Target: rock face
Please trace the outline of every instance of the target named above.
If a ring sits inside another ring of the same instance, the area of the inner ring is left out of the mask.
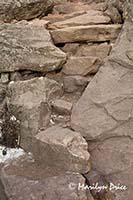
[[[48,32],[44,27],[38,26],[19,24],[2,24],[4,25],[0,25],[0,41],[1,45],[0,54],[0,72],[11,72],[21,70],[28,70],[42,72],[46,73],[46,72],[55,70],[61,68],[65,60],[65,53],[64,53],[57,48],[52,44],[50,36]]]
[[[54,200],[52,199],[61,200],[59,199],[68,200],[87,200],[87,196],[85,191],[81,190],[77,191],[78,183],[85,184],[85,180],[82,175],[78,174],[68,173],[63,174],[59,173],[55,174],[53,168],[53,175],[49,170],[45,170],[31,162],[27,163],[18,161],[20,162],[14,163],[2,169],[1,176],[2,182],[4,186],[6,194],[9,200],[26,200],[24,199],[33,200],[33,199],[40,200]],[[90,196],[89,200],[93,199],[90,194]],[[71,187],[74,185],[76,187]],[[0,200],[4,200],[4,197],[3,199]]]
[[[101,42],[113,40],[117,38],[118,34],[119,34],[121,29],[121,25],[117,24],[113,25],[99,25],[81,26],[71,27],[59,29],[51,31],[51,34],[55,44],[61,43],[74,42],[88,41],[89,42]]]
[[[49,128],[44,131],[39,132],[35,137],[35,143],[33,151],[35,158],[38,162],[44,166],[54,166],[58,169],[69,171],[84,173],[89,171],[90,169],[90,164],[89,159],[90,155],[87,151],[88,147],[87,143],[78,132],[74,132],[66,128],[62,128],[57,126],[54,126]]]
[[[27,20],[32,19],[41,15],[45,15],[52,6],[52,0],[30,0],[32,1],[24,0],[19,1],[9,0],[1,0],[0,5],[0,21],[9,22],[10,22],[15,19],[16,20],[22,20],[26,19]]]
[[[60,96],[62,93],[62,89],[60,85],[55,81],[51,80],[50,79],[41,77],[42,78],[37,78],[26,81],[20,81],[12,83],[12,82],[9,84],[8,91],[7,103],[10,110],[16,117],[16,118],[20,120],[21,124],[21,144],[20,144],[25,150],[29,150],[32,145],[32,137],[37,133],[40,128],[46,128],[49,122],[51,112],[50,109],[49,104],[48,102],[56,97]]]
[[[110,23],[111,19],[107,16],[105,16],[104,17],[103,12],[90,10],[88,13],[78,16],[72,18],[59,22],[54,23],[49,25],[48,27],[51,29],[57,29],[75,26],[83,26],[97,24],[106,24]]]
[[[100,67],[101,61],[96,57],[70,57],[66,64],[64,65],[63,69],[63,73],[67,75],[79,75],[84,76],[90,74],[94,74],[98,71],[99,65]]]
[[[86,90],[81,98],[77,104],[73,109],[71,123],[73,129],[80,132],[88,140],[92,140],[99,141],[98,143],[90,145],[90,151],[91,151],[93,167],[100,171],[105,175],[109,175],[109,181],[114,181],[114,185],[120,183],[124,185],[127,185],[128,189],[122,192],[120,191],[114,191],[115,196],[115,200],[119,199],[124,200],[128,195],[128,199],[131,200],[132,198],[132,182],[133,178],[132,174],[133,154],[132,148],[133,128],[133,110],[132,112],[133,104],[133,75],[132,71],[133,69],[132,54],[133,40],[132,36],[133,30],[133,24],[130,22],[125,22],[122,32],[115,45],[113,49],[111,54],[104,65],[97,74],[88,86]]]

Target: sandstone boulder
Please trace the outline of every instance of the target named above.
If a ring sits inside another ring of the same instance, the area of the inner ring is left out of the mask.
[[[40,128],[46,128],[49,122],[51,111],[49,105],[49,101],[55,99],[53,98],[59,97],[62,93],[62,88],[56,81],[41,77],[40,78],[36,78],[26,81],[22,81],[12,82],[9,84],[7,97],[7,101],[8,107],[12,114],[16,116],[16,118],[20,120],[21,124],[21,142],[20,144],[24,149],[29,150],[32,145],[32,137],[37,133]]]
[[[70,57],[65,65],[64,64],[63,70],[62,70],[64,74],[69,75],[79,75],[84,76],[90,74],[94,74],[98,71],[100,64],[101,66],[101,61],[96,57]]]
[[[51,71],[53,71],[62,67],[62,65],[65,61],[65,53],[64,53],[53,45],[51,41],[51,39],[49,33],[44,27],[40,26],[24,24],[2,24],[4,25],[0,25],[0,41],[1,45],[0,52],[0,72],[12,72],[20,70],[28,70],[46,73],[46,72]]]
[[[110,18],[108,16],[104,16],[102,12],[98,11],[90,10],[88,13],[78,16],[59,22],[56,22],[52,24],[51,23],[48,27],[51,29],[57,29],[57,28],[59,29],[68,27],[77,26],[84,26],[96,24],[106,24],[110,23]]]
[[[26,19],[27,20],[32,19],[39,16],[44,15],[48,13],[49,9],[51,9],[53,4],[52,0],[30,0],[32,1],[24,0],[19,1],[15,0],[1,0],[0,5],[0,21],[9,22],[10,22],[15,19],[16,20],[22,20]]]
[[[113,24],[109,25],[95,25],[83,26],[69,27],[55,30],[51,31],[51,34],[55,44],[61,43],[74,42],[88,41],[89,42],[100,42],[113,40],[117,38],[119,33],[120,33],[121,27],[121,25],[120,24],[116,24],[112,25]]]
[[[90,162],[89,160],[90,156],[87,150],[88,148],[87,142],[85,140],[80,134],[81,133],[74,132],[66,128],[62,128],[57,126],[54,126],[49,128],[44,131],[39,132],[35,137],[35,144],[33,150],[33,154],[35,155],[35,159],[41,164],[43,164],[43,166],[54,166],[58,169],[60,169],[66,171],[70,171],[84,173],[89,171],[90,169]]]

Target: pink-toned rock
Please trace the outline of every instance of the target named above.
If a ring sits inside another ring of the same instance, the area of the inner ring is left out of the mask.
[[[50,31],[54,42],[56,44],[60,43],[75,42],[87,41],[90,42],[101,42],[113,40],[117,38],[120,32],[122,26],[119,24],[115,24],[111,25],[95,25],[83,26],[69,27],[61,29],[57,29],[57,30]]]
[[[84,76],[89,74],[93,74],[97,72],[101,63],[101,61],[96,57],[70,57],[67,62],[64,66],[63,69],[63,73],[67,75],[80,75]]]
[[[89,10],[91,11],[89,11],[85,14],[71,18],[63,21],[54,23],[49,25],[48,27],[51,29],[59,29],[68,27],[77,26],[84,26],[96,24],[106,24],[110,23],[111,19],[107,16],[103,15],[103,13],[99,11]]]
[[[61,99],[57,99],[53,101],[52,104],[53,110],[57,112],[59,114],[66,114],[67,115],[71,113],[72,107],[72,103],[66,101]]]

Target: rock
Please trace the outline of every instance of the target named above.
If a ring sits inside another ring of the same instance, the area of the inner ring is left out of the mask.
[[[88,78],[81,76],[64,76],[63,80],[64,86],[64,91],[70,93],[78,91],[81,91],[82,92],[85,88],[89,82]]]
[[[49,9],[51,9],[53,4],[51,0],[32,0],[30,1],[26,0],[22,0],[21,2],[10,0],[2,0],[0,3],[0,21],[9,22],[10,22],[15,19],[16,20],[27,20],[35,18],[42,15],[44,16],[47,12],[48,14]]]
[[[79,56],[94,56],[102,59],[107,57],[109,55],[111,48],[111,47],[108,43],[104,42],[105,43],[97,44],[99,43],[95,44],[92,43],[88,44],[90,43],[86,44],[81,44],[77,50],[76,54],[74,55]]]
[[[106,24],[110,23],[111,20],[110,19],[108,16],[103,15],[103,13],[99,11],[90,10],[89,12],[88,10],[88,13],[78,16],[59,22],[56,22],[52,24],[48,25],[49,29],[58,29],[70,27],[77,26],[84,26],[96,24]]]
[[[115,200],[120,200],[118,199],[124,200],[128,197],[129,200],[132,200],[133,191],[132,190],[133,184],[132,179],[133,181],[133,174],[132,170],[133,166],[133,144],[132,140],[128,137],[122,136],[124,137],[114,137],[107,139],[101,143],[98,143],[95,147],[97,148],[93,148],[93,145],[90,145],[90,149],[91,153],[92,163],[93,168],[99,171],[107,180],[109,184],[114,184],[112,185],[118,186],[118,184],[123,185],[124,185],[128,188],[125,190],[117,190],[113,189],[112,188],[111,193],[115,195]],[[93,181],[94,184],[94,180],[90,180]]]
[[[54,109],[56,113],[57,112],[59,114],[64,114],[69,115],[71,113],[72,107],[72,103],[66,101],[61,99],[57,99],[52,102],[53,111]]]
[[[66,52],[68,56],[74,56],[79,48],[80,46],[80,44],[78,43],[67,43],[64,45],[65,46],[60,49],[65,52],[65,54]]]
[[[64,74],[69,75],[79,75],[84,76],[89,74],[93,74],[97,72],[101,63],[99,59],[96,57],[70,57],[67,62],[64,66],[62,71],[63,71]]]
[[[4,83],[8,83],[9,81],[9,73],[1,73],[0,82],[4,84]]]
[[[7,166],[2,168],[1,177],[2,182],[5,189],[5,192],[9,200],[26,200],[24,199],[33,200],[33,199],[40,200],[54,200],[52,199],[61,200],[59,199],[68,200],[87,200],[87,196],[85,191],[77,189],[79,183],[84,184],[85,184],[85,180],[82,175],[81,175],[77,173],[76,174],[72,173],[62,173],[58,171],[58,173],[51,169],[46,169],[42,168],[34,163],[30,162],[23,162],[17,161],[17,163],[13,163]]]
[[[11,72],[10,75],[10,80],[13,81],[18,81],[22,80],[22,76],[20,72]]]
[[[38,130],[42,128],[46,128],[48,124],[50,119],[51,111],[49,105],[49,101],[53,101],[55,97],[59,97],[62,93],[62,89],[61,87],[56,81],[41,77],[40,78],[36,78],[26,81],[24,81],[10,82],[8,89],[7,100],[8,107],[11,112],[21,123],[20,127],[21,131],[21,141],[20,145],[26,150],[29,151],[33,144],[32,143],[32,137],[37,134]]]
[[[61,43],[74,42],[88,41],[89,42],[100,42],[109,41],[113,40],[117,38],[119,34],[121,29],[121,25],[119,24],[116,24],[112,25],[97,25],[81,26],[71,27],[50,31],[55,44]]]
[[[132,99],[133,91],[133,72],[132,74],[133,67],[133,63],[130,58],[126,56],[128,52],[132,50],[133,44],[132,35],[133,27],[131,23],[125,23],[123,30],[114,47],[111,54],[103,67],[101,67],[99,71],[90,83],[86,89],[84,93],[78,102],[76,106],[73,107],[71,121],[71,125],[74,130],[80,132],[87,140],[98,139],[102,140],[111,136],[125,136],[132,137],[132,132],[133,128],[132,123],[133,114],[132,109],[133,103]]]
[[[5,99],[6,93],[7,88],[6,85],[2,84],[0,84],[0,103]]]
[[[112,7],[111,7],[107,9],[104,13],[111,18],[111,20],[114,24],[117,23],[122,23],[122,17],[118,10],[116,9],[118,8]]]
[[[35,144],[33,150],[32,150],[36,160],[45,167],[48,166],[54,166],[58,169],[60,169],[64,171],[70,171],[84,173],[89,171],[90,169],[90,156],[87,150],[88,148],[87,142],[85,140],[80,134],[81,133],[74,132],[66,128],[62,128],[57,126],[54,126],[49,128],[44,131],[39,132],[35,137]]]
[[[20,70],[28,70],[46,73],[46,72],[51,71],[53,71],[62,67],[62,65],[65,61],[65,53],[64,53],[57,48],[52,44],[50,36],[47,30],[44,28],[40,26],[33,25],[15,24],[2,24],[4,25],[0,25],[0,41],[1,45],[0,54],[0,72],[12,72]]]

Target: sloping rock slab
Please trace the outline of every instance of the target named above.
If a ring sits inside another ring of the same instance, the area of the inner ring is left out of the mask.
[[[113,25],[97,25],[81,26],[69,27],[55,30],[51,31],[51,34],[55,44],[61,43],[74,42],[88,41],[89,42],[100,42],[113,40],[117,38],[119,33],[121,29],[121,25],[119,24],[115,24]]]
[[[21,142],[20,144],[24,149],[29,150],[31,149],[29,149],[32,145],[31,140],[32,142],[32,138],[38,131],[38,129],[42,128],[46,128],[49,123],[51,112],[49,105],[49,100],[53,101],[56,97],[60,97],[61,94],[62,96],[62,87],[55,81],[47,78],[39,77],[41,78],[36,78],[26,81],[11,82],[8,87],[7,97],[7,101],[8,107],[12,114],[16,116],[16,118],[20,120],[21,124]]]
[[[102,12],[98,11],[90,10],[88,13],[78,16],[72,18],[59,22],[54,23],[49,25],[48,28],[52,29],[63,28],[75,26],[84,26],[96,24],[106,24],[110,23],[111,19],[107,16],[104,16]]]
[[[115,46],[109,59],[96,75],[90,83],[86,89],[83,95],[75,107],[73,107],[71,122],[71,125],[74,130],[78,131],[84,135],[89,140],[101,138],[106,138],[114,135],[115,136],[127,135],[133,137],[133,102],[133,62],[131,61],[132,57],[133,38],[132,37],[133,27],[132,23],[126,23],[123,28],[123,30]],[[130,57],[126,56],[130,51]]]
[[[0,3],[0,21],[9,22],[10,22],[14,19],[18,20],[22,20],[26,19],[27,20],[35,18],[41,15],[45,15],[52,6],[53,5],[52,0],[34,0],[28,1],[30,0],[20,0],[22,1],[14,0],[1,0]]]
[[[54,166],[58,169],[60,169],[66,171],[70,171],[84,173],[88,172],[90,169],[90,162],[89,160],[90,156],[87,150],[88,148],[87,142],[85,140],[80,134],[81,133],[74,132],[66,128],[62,128],[57,126],[54,126],[49,128],[44,131],[39,132],[35,137],[35,141],[34,145],[33,150],[32,150],[35,156],[35,159],[40,163],[45,166]]]
[[[8,166],[3,168],[1,174],[1,179],[5,189],[6,194],[9,200],[24,200],[26,199],[31,200],[35,199],[36,200],[54,200],[52,199],[61,200],[87,200],[86,192],[82,190],[77,190],[79,182],[81,184],[85,184],[85,180],[80,174],[68,173],[55,172],[54,169],[46,169],[42,168],[34,163],[30,162],[22,162],[18,161],[17,163],[12,163],[12,164]],[[91,195],[89,200],[92,200]]]
[[[0,51],[0,72],[11,72],[21,70],[28,70],[42,72],[46,73],[46,72],[55,70],[61,68],[65,60],[65,53],[64,53],[53,45],[48,31],[44,28],[40,26],[29,25],[19,24],[2,24],[4,25],[0,25],[0,44],[1,42]]]

